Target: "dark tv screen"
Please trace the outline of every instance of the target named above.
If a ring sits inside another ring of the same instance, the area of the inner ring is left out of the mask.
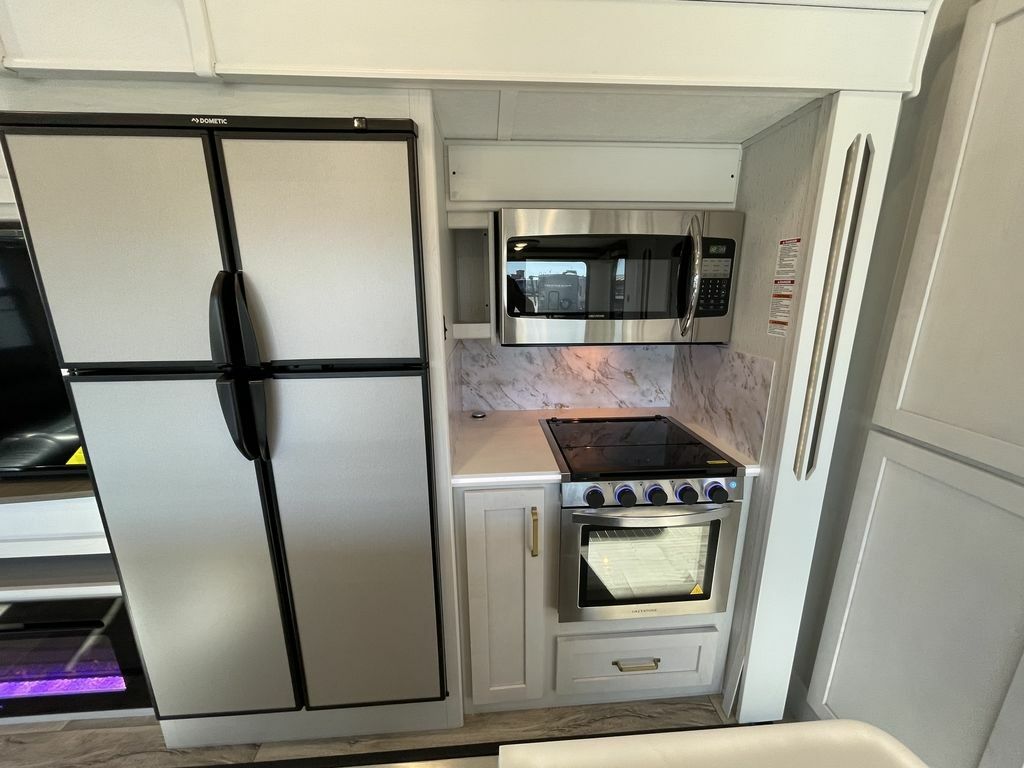
[[[0,405],[0,475],[8,477],[53,474],[78,474],[87,471],[77,452],[81,444],[49,331],[42,299],[34,277],[31,261],[20,225],[0,222]]]

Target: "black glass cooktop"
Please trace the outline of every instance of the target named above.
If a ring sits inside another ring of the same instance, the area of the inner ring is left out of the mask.
[[[653,479],[680,476],[732,476],[736,474],[736,466],[672,419],[664,416],[641,417],[573,419],[548,419],[547,424],[574,482],[603,479]]]

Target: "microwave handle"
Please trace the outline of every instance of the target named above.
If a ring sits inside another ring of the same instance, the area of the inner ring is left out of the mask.
[[[595,511],[576,511],[572,513],[572,522],[616,528],[645,528],[678,527],[701,524],[727,518],[731,514],[730,504],[724,505],[716,505],[708,509],[671,515],[655,516],[648,515],[644,516],[631,512]]]
[[[702,227],[699,216],[695,214],[691,217],[688,232],[693,241],[692,255],[690,273],[689,299],[684,317],[679,318],[679,332],[681,337],[686,338],[691,332],[697,306],[701,276],[703,249]]]

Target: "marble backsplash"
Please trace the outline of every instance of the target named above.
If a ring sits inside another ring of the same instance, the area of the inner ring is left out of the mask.
[[[553,347],[502,347],[485,341],[463,340],[454,353],[462,359],[457,361],[463,410],[531,410],[585,407],[592,408],[616,408],[669,407],[671,403],[673,368],[675,347],[669,346]]]
[[[773,360],[750,355],[719,346],[692,345],[676,347],[672,379],[672,399],[674,413],[680,420],[696,423],[754,460],[760,459],[774,365]]]
[[[458,413],[465,408],[462,402],[461,367],[461,357],[462,347],[461,342],[457,342],[448,354],[446,361],[446,375],[450,444],[451,458],[454,459],[454,452],[459,424]]]

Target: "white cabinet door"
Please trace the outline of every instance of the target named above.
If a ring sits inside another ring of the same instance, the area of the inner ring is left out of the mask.
[[[1024,320],[1024,215],[1024,89],[1020,88],[1024,64],[1024,0],[983,0],[971,10],[960,50],[920,224],[875,413],[877,424],[976,461],[1024,477],[1024,360],[1019,352],[1019,333]]]
[[[467,491],[464,496],[472,692],[475,705],[540,698],[543,694],[544,636],[543,539],[544,492],[542,488]]]
[[[807,700],[820,717],[862,719],[892,733],[934,768],[972,768],[978,766],[1005,702],[1020,709],[1020,684],[1016,699],[1007,696],[1024,648],[1024,487],[880,433],[869,437]],[[1009,754],[1022,745],[1019,721],[1010,733],[1003,733],[999,754]]]

